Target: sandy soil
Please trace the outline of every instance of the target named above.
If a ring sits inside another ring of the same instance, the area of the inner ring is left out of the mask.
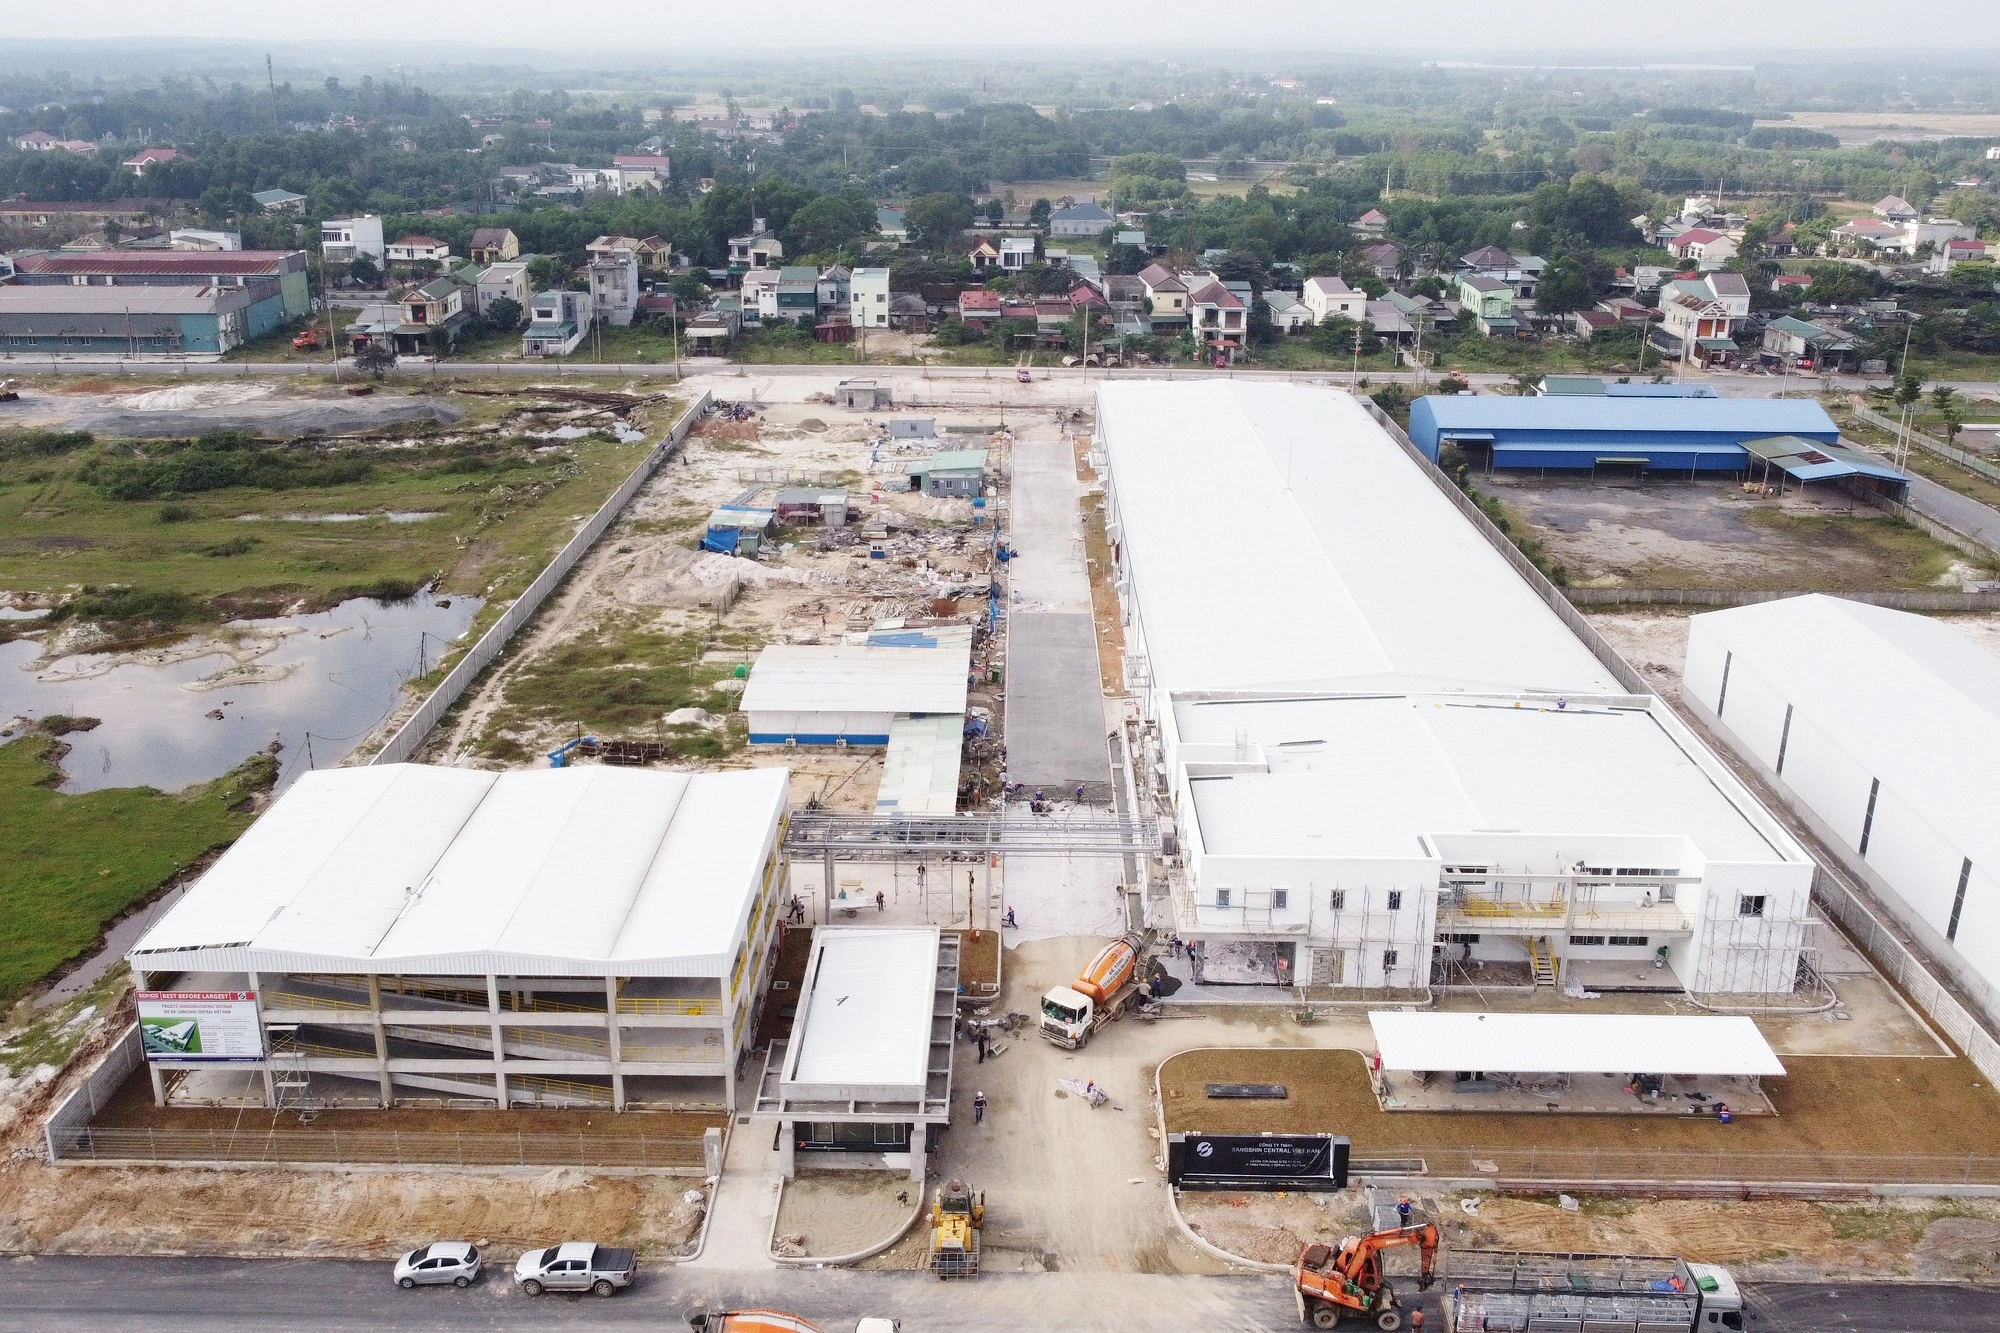
[[[921,1188],[897,1174],[869,1171],[805,1171],[786,1185],[780,1201],[775,1248],[779,1254],[828,1257],[850,1254],[878,1243],[901,1230],[917,1200]]]

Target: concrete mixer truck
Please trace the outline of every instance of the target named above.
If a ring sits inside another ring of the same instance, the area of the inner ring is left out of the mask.
[[[1142,962],[1143,938],[1136,934],[1128,934],[1100,950],[1071,985],[1054,987],[1044,995],[1039,1030],[1044,1039],[1067,1049],[1081,1049],[1097,1031],[1144,995]]]

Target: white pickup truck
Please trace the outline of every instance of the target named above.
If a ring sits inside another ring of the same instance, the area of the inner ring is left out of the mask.
[[[529,1251],[516,1260],[514,1279],[522,1291],[529,1296],[538,1296],[545,1291],[588,1291],[603,1297],[610,1297],[616,1290],[631,1285],[636,1269],[636,1255],[633,1249],[616,1249],[589,1242],[566,1242],[559,1245]]]

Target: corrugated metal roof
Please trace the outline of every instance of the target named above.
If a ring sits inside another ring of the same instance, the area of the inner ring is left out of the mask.
[[[1782,1076],[1786,1070],[1749,1017],[1622,1014],[1438,1013],[1371,1011],[1370,1020],[1384,1069],[1402,1071],[1480,1071],[1506,1073],[1636,1073],[1725,1076]]]
[[[970,640],[960,644],[940,643],[936,648],[835,645],[771,645],[762,650],[749,675],[741,706],[745,712],[839,712],[909,714],[963,714],[967,702]]]
[[[892,723],[875,808],[879,814],[928,815],[951,815],[955,813],[965,722],[963,714],[937,715],[915,718],[899,718]]]
[[[303,262],[303,251],[101,251],[86,253],[50,253],[20,257],[16,265],[23,273],[51,273],[71,275],[144,275],[148,274],[243,275],[276,275],[284,271],[285,261],[296,256]]]
[[[910,461],[903,469],[907,475],[914,476],[947,471],[984,471],[989,453],[984,448],[941,452],[928,458]]]
[[[816,932],[801,991],[783,1076],[783,1084],[825,1089],[903,1087],[920,1097],[928,1079],[940,933],[936,928],[884,929],[821,927]]]
[[[0,314],[30,317],[45,315],[213,315],[219,311],[240,309],[256,300],[251,290],[239,287],[125,285],[109,286],[47,285],[0,286]]]
[[[1818,402],[1801,399],[1684,398],[1569,396],[1509,397],[1461,394],[1428,396],[1420,399],[1434,425],[1447,428],[1667,433],[1713,431],[1752,437],[1785,434],[1836,436],[1839,429]]]
[[[133,948],[135,966],[182,970],[555,975],[599,972],[612,965],[626,975],[723,975],[729,967],[787,797],[788,775],[781,767],[695,775],[585,766],[497,773],[404,764],[311,772],[286,792]]]

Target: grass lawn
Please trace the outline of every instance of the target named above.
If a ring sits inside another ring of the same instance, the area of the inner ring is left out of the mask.
[[[291,321],[260,338],[237,347],[221,358],[228,362],[298,362],[305,361],[328,362],[330,357],[325,345],[327,316],[323,311],[308,318]],[[324,345],[318,352],[296,350],[292,344],[293,338],[309,329],[317,330]],[[339,334],[354,321],[358,312],[351,309],[335,308],[332,313],[336,339],[344,346],[345,340]]]
[[[219,779],[169,795],[149,789],[110,789],[71,795],[53,790],[59,774],[50,760],[61,742],[39,731],[0,745],[0,828],[8,829],[8,855],[0,860],[0,912],[9,925],[0,935],[0,1003],[8,1003],[61,963],[91,948],[106,923],[210,849],[232,842],[251,821],[251,815],[236,808],[275,778],[275,760],[260,754]]]
[[[646,444],[620,444],[592,436],[541,454],[538,441],[428,445],[391,451],[352,445],[335,455],[365,461],[369,471],[358,479],[277,490],[240,486],[177,496],[170,500],[113,500],[80,475],[93,459],[118,461],[133,456],[131,445],[101,443],[66,454],[0,461],[0,589],[57,596],[81,586],[125,585],[196,600],[214,617],[272,608],[300,598],[323,604],[359,590],[436,580],[443,590],[507,599],[519,591],[574,530],[574,517],[592,512],[644,454]],[[366,514],[358,521],[312,523],[289,515]],[[467,397],[473,416],[492,415],[497,400]],[[328,449],[279,447],[273,452],[322,459]],[[670,420],[677,406],[665,404],[650,413],[655,426]],[[392,522],[389,513],[438,515],[421,522]],[[424,426],[411,435],[447,433]]]
[[[1994,1154],[1990,1128],[2000,1116],[2000,1100],[1974,1067],[1964,1059],[1785,1056],[1786,1076],[1763,1082],[1778,1115],[1742,1117],[1727,1126],[1709,1118],[1382,1111],[1377,1104],[1361,1057],[1351,1050],[1242,1050],[1190,1051],[1162,1062],[1158,1080],[1168,1132],[1328,1132],[1348,1135],[1359,1155],[1414,1149],[1604,1148],[1696,1152]],[[1288,1086],[1284,1102],[1208,1099],[1203,1086],[1211,1082],[1276,1082]],[[1584,1076],[1614,1088],[1613,1080]]]

